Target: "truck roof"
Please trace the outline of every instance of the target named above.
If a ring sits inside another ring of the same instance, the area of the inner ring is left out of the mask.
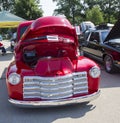
[[[16,41],[18,42],[22,35],[25,31],[29,25],[32,25],[30,24],[34,21],[32,20],[28,21],[25,21],[19,24],[18,28],[17,29],[17,40]]]

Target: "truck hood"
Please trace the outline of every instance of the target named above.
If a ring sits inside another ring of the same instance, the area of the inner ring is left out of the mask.
[[[106,42],[113,39],[120,38],[120,27],[119,29],[120,25],[120,18],[115,24],[109,33],[104,41],[105,42]]]

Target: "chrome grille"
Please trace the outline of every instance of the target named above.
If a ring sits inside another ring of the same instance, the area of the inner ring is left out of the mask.
[[[31,76],[25,76],[23,79],[23,98],[33,98],[50,99],[57,99],[70,97],[76,94],[88,93],[88,85],[87,76],[87,72],[79,72],[75,73],[63,76],[55,77],[47,77]]]

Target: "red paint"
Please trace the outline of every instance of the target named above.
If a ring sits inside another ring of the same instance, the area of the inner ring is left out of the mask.
[[[18,42],[15,48],[15,61],[10,64],[7,71],[6,81],[8,90],[8,94],[10,98],[16,99],[19,100],[23,100],[23,77],[26,76],[37,76],[48,77],[61,76],[77,72],[81,72],[85,71],[87,72],[89,93],[88,94],[95,92],[99,89],[99,78],[95,79],[91,77],[90,78],[89,71],[93,66],[97,66],[97,64],[91,60],[82,56],[78,56],[77,53],[78,43],[77,36],[75,30],[71,24],[70,25],[69,21],[64,18],[54,17],[43,17],[33,21],[28,22],[30,21],[25,22],[20,25],[19,25],[17,33],[17,42]],[[21,80],[19,84],[17,85],[11,85],[8,81],[8,76],[14,72],[15,72],[21,75]],[[58,41],[50,40],[46,39],[48,38],[33,40],[33,39],[37,37],[45,36],[48,35],[52,36],[57,35],[58,37]],[[20,30],[25,26],[27,26],[30,25],[25,33],[20,38]],[[73,96],[80,96],[85,95],[87,94],[77,94]],[[25,55],[29,55],[27,59]],[[34,56],[31,56],[31,60],[29,54]]]

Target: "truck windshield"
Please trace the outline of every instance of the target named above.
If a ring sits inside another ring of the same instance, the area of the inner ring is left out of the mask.
[[[21,28],[20,33],[20,38],[22,36],[25,31],[28,27],[29,26],[25,26]]]
[[[109,31],[110,30],[101,32],[102,43],[104,41],[107,36],[109,32]]]

